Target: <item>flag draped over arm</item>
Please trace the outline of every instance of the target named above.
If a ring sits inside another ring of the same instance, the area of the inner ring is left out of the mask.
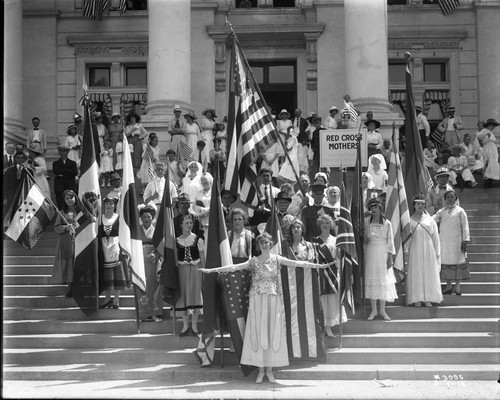
[[[258,201],[255,183],[257,176],[255,163],[260,152],[266,150],[273,144],[278,142],[275,123],[270,113],[246,58],[236,37],[232,33],[232,53],[230,71],[230,88],[227,133],[227,143],[228,157],[225,184],[225,189],[235,194],[239,194],[242,201],[246,204],[256,206]]]
[[[406,185],[406,192],[407,198],[411,200],[417,193],[427,193],[429,178],[429,174],[424,164],[423,153],[419,132],[417,127],[415,107],[412,86],[412,79],[408,63],[406,69],[406,77],[407,105],[405,115],[405,133],[406,137],[405,164],[404,178]]]
[[[143,252],[141,234],[141,227],[139,223],[139,216],[137,206],[137,197],[131,156],[126,135],[123,135],[123,164],[122,195],[120,200],[119,215],[120,220],[119,229],[119,242],[125,262],[127,263],[132,282],[139,290],[146,291],[146,279]]]
[[[354,274],[359,275],[359,269],[356,248],[356,239],[354,233],[353,225],[351,219],[351,214],[347,204],[347,197],[345,184],[346,180],[346,171],[344,170],[342,174],[341,201],[336,247],[340,250],[341,258],[340,266],[341,270],[340,293],[341,302],[346,301],[350,307],[354,315],[355,311],[354,284]]]
[[[177,251],[175,230],[174,225],[173,206],[169,187],[170,183],[169,174],[169,168],[167,168],[165,179],[165,187],[163,192],[163,196],[157,218],[157,222],[153,236],[152,242],[162,257],[161,278],[164,289],[164,301],[171,305],[175,310],[175,306],[180,296],[180,287],[178,270],[177,265]]]
[[[99,286],[98,231],[98,222],[100,215],[100,202],[99,173],[94,144],[94,140],[91,128],[91,120],[88,99],[84,100],[84,125],[78,196],[81,201],[83,210],[77,217],[79,225],[76,231],[75,244],[75,261],[74,278],[72,288],[73,296],[78,304],[88,316],[98,308]]]
[[[398,282],[404,278],[404,258],[403,245],[407,239],[410,233],[410,217],[405,187],[398,151],[394,139],[394,127],[393,129],[393,148],[388,169],[388,178],[385,216],[391,223],[393,231],[395,251],[394,270]]]
[[[14,195],[12,204],[6,217],[10,223],[5,233],[9,237],[26,248],[31,250],[36,244],[42,233],[50,223],[55,213],[54,209],[45,195],[32,178],[23,173],[23,181]]]
[[[221,328],[219,323],[223,312],[222,301],[222,289],[218,281],[218,274],[204,274],[203,279],[203,328],[198,347],[194,353],[203,366],[211,365],[213,361],[215,338],[215,331]],[[209,218],[209,225],[207,234],[206,245],[207,250],[205,268],[210,269],[232,264],[232,258],[231,253],[220,196],[218,177],[217,163],[211,195]],[[234,293],[234,297],[239,297],[245,293]],[[240,332],[235,332],[231,331],[232,336],[238,336]],[[236,356],[241,357],[241,351],[239,351]],[[226,304],[226,308],[232,307],[230,304]],[[239,344],[239,338],[234,341]]]

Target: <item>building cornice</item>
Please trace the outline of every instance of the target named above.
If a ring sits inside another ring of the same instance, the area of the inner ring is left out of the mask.
[[[425,30],[411,29],[400,27],[390,27],[388,34],[388,50],[405,49],[423,49],[452,48],[459,49],[459,42],[467,37],[467,31],[464,29],[449,29],[443,28],[432,30]]]

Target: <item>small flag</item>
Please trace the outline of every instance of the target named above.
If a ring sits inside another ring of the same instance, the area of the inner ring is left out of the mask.
[[[83,16],[87,19],[91,20],[95,20],[96,18],[101,22],[103,15],[109,16],[110,10],[110,5],[109,0],[84,0],[83,5]],[[126,8],[126,3],[125,6]]]
[[[150,179],[150,181],[154,180],[155,176],[154,171],[154,154],[152,149],[150,145],[146,143],[146,152],[148,163],[148,167],[147,165],[148,171],[148,175]],[[130,155],[130,150],[129,153]]]
[[[192,159],[193,149],[190,148],[185,142],[181,141],[180,140],[180,145],[179,152],[183,159],[190,160]]]
[[[444,15],[447,15],[457,8],[460,5],[459,0],[437,0],[438,4],[440,7]]]
[[[55,212],[45,195],[30,177],[24,174],[24,181],[16,193],[13,204],[17,204],[17,209],[6,232],[6,235],[24,247],[31,250],[36,244],[41,234],[49,224],[53,217]],[[29,191],[25,197],[23,194],[27,189]]]
[[[344,100],[344,109],[347,114],[350,115],[350,119],[355,123],[357,122],[358,114],[357,110]]]

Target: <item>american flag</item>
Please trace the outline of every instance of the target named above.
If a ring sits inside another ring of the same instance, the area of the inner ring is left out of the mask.
[[[109,16],[110,8],[110,0],[84,0],[83,5],[83,15],[86,19],[95,20],[96,18],[101,22],[103,15]],[[126,2],[125,5],[126,8]]]
[[[387,189],[386,208],[385,213],[386,217],[391,223],[393,230],[395,251],[394,270],[397,279],[400,281],[404,278],[404,258],[403,245],[407,239],[410,233],[410,217],[404,181],[397,147],[395,145],[395,128],[393,124],[393,148],[388,169],[388,178]]]
[[[459,0],[437,0],[438,4],[440,7],[444,15],[448,14],[454,10],[460,5]]]
[[[435,143],[437,152],[440,153],[441,153],[443,144],[444,144],[444,132],[440,132],[437,128],[430,134],[430,139]]]
[[[416,194],[421,193],[426,194],[428,190],[429,174],[427,169],[424,163],[422,146],[416,120],[416,116],[412,86],[412,79],[408,64],[406,65],[406,77],[407,105],[405,115],[405,131],[406,139],[405,162],[404,180],[406,185],[406,197],[411,200]]]
[[[180,146],[179,150],[180,154],[183,158],[187,160],[191,160],[192,159],[193,149],[190,148],[185,142],[181,141],[180,142]]]
[[[227,130],[227,143],[228,155],[226,176],[224,188],[233,193],[239,193],[242,201],[250,205],[256,206],[258,202],[257,192],[254,184],[257,176],[255,163],[260,152],[266,150],[273,144],[278,142],[276,126],[246,58],[234,33],[231,36],[233,42],[230,72],[230,85],[229,106]]]
[[[342,174],[341,199],[341,204],[336,245],[341,252],[341,284],[340,288],[341,294],[341,301],[346,300],[354,315],[355,312],[355,305],[353,288],[354,282],[354,271],[359,269],[356,250],[356,240],[354,233],[353,225],[351,219],[351,214],[347,204],[347,198],[345,185],[346,179],[346,170],[344,169]]]
[[[147,169],[148,167],[148,175],[150,179],[150,180],[154,180],[155,176],[154,171],[154,154],[152,149],[150,145],[148,144],[146,144],[146,152],[148,164]]]
[[[344,109],[346,113],[350,115],[350,119],[355,123],[357,122],[358,114],[358,113],[354,107],[352,107],[350,103],[347,103],[344,99]]]

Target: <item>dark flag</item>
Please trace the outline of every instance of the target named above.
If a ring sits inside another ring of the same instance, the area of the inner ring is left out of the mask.
[[[351,205],[350,212],[354,236],[355,237],[358,268],[353,269],[353,291],[355,307],[359,308],[362,303],[363,284],[362,280],[363,262],[363,239],[364,217],[363,192],[361,184],[361,156],[360,141],[358,143],[356,163],[354,173],[354,179],[352,191]]]
[[[26,248],[31,250],[36,244],[39,238],[42,233],[50,223],[55,213],[53,208],[46,196],[31,177],[23,173],[23,181],[14,195],[12,204],[6,217],[9,219],[10,223],[5,233],[9,237]]]
[[[437,0],[439,7],[440,5],[441,10],[444,15],[447,15],[457,8],[460,5],[459,0]]]
[[[166,171],[164,192],[157,219],[157,224],[153,236],[152,242],[160,254],[163,258],[161,269],[161,278],[164,289],[164,301],[171,305],[175,310],[175,306],[180,296],[180,287],[178,270],[177,265],[177,250],[172,201],[170,194],[169,184],[170,180],[169,175],[169,167]]]
[[[406,197],[411,200],[416,194],[421,193],[427,194],[428,189],[429,175],[428,171],[424,164],[423,153],[419,132],[417,127],[415,107],[412,86],[412,79],[408,63],[406,69],[406,80],[407,102],[405,116],[405,132],[406,138],[405,161],[405,169],[404,174],[406,189]]]
[[[84,103],[84,125],[82,151],[78,197],[81,201],[83,209],[77,217],[79,225],[76,231],[75,244],[75,257],[74,278],[72,287],[73,297],[86,315],[92,314],[98,307],[99,296],[98,223],[100,212],[100,201],[99,174],[91,126],[90,110],[89,110],[88,99]]]
[[[278,142],[275,123],[270,113],[246,58],[234,33],[230,36],[232,40],[232,53],[230,71],[230,85],[227,133],[227,143],[228,157],[225,183],[224,188],[234,194],[239,194],[242,201],[246,204],[256,206],[258,202],[257,192],[254,186],[257,176],[255,163],[261,151],[268,149],[271,145]]]
[[[222,291],[217,279],[219,274],[204,274],[203,279],[203,328],[198,347],[194,353],[204,367],[213,363],[216,331],[221,328],[219,323],[222,313],[221,295]],[[209,219],[209,225],[207,234],[206,245],[207,250],[205,268],[210,269],[232,264],[232,259],[221,201],[219,188],[217,164],[211,195]],[[234,297],[240,294],[234,293]],[[237,356],[241,357],[241,351]],[[226,308],[230,305],[226,303]]]

